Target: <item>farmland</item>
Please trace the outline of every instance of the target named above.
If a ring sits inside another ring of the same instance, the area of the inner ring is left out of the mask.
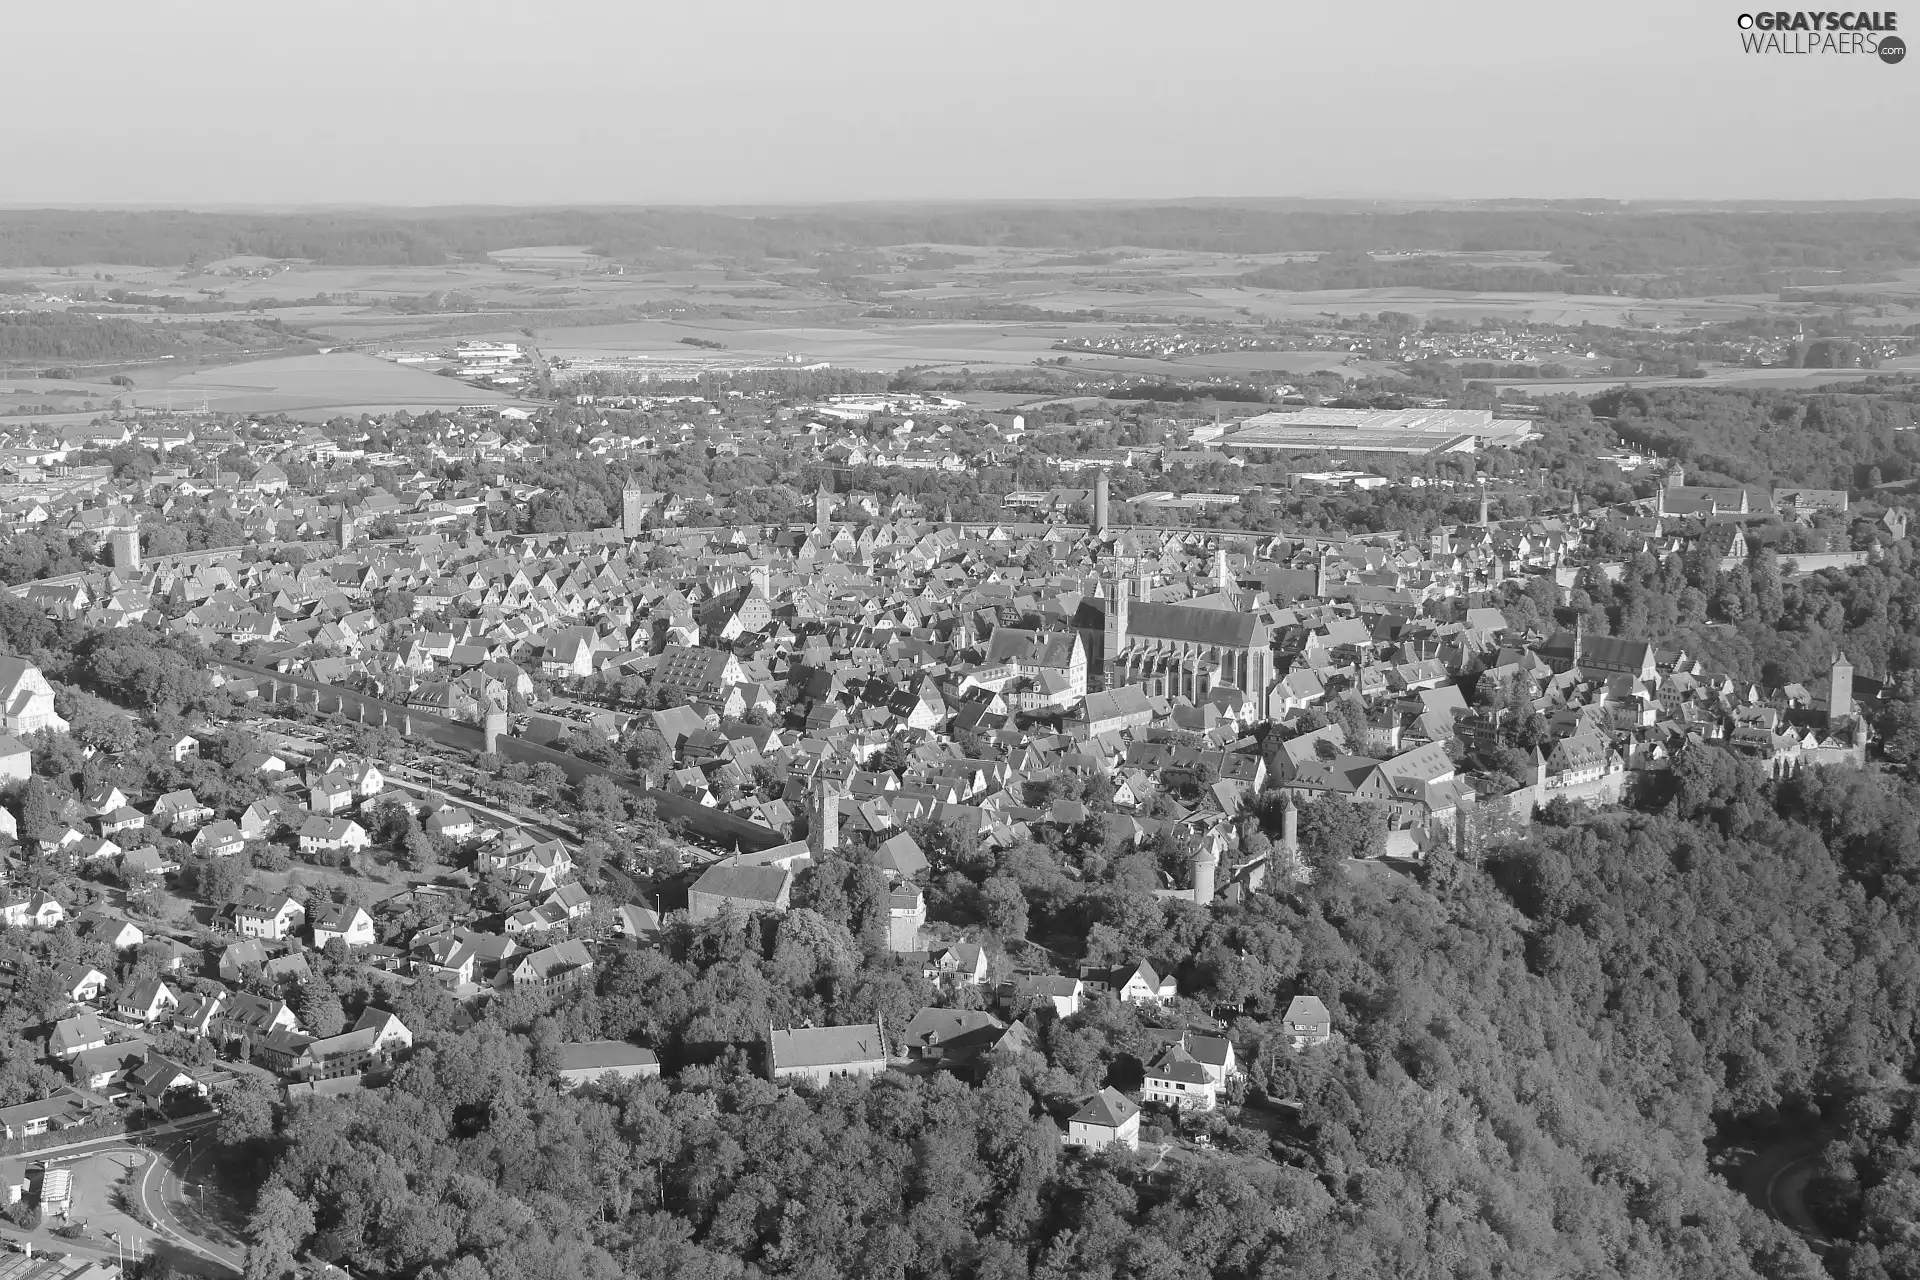
[[[23,365],[0,391],[0,412],[85,412],[122,405],[204,405],[213,411],[302,413],[511,403],[510,397],[368,358],[390,348],[443,352],[463,337],[536,345],[550,360],[601,363],[669,357],[684,369],[699,344],[720,342],[714,364],[793,361],[890,374],[913,370],[1034,375],[1042,362],[1064,391],[1103,378],[1277,381],[1305,375],[1381,376],[1394,365],[1338,334],[1388,312],[1448,326],[1596,326],[1653,336],[1782,317],[1811,325],[1844,309],[1834,294],[1807,289],[1697,297],[1413,287],[1284,289],[1258,283],[1319,258],[1302,251],[1242,252],[1130,244],[1098,248],[918,242],[770,256],[663,248],[640,253],[558,242],[493,248],[430,265],[358,265],[238,255],[175,268],[104,263],[0,270],[11,311],[84,309],[114,293],[176,300],[163,306],[112,306],[113,322],[164,326],[175,336],[116,367],[66,366],[73,380],[33,380],[42,369]],[[1391,274],[1402,260],[1551,281],[1564,267],[1539,248],[1374,252],[1376,273]],[[1848,312],[1857,323],[1894,330],[1920,320],[1920,269],[1890,265],[1882,283],[1846,284],[1844,293],[1873,300]],[[1562,346],[1549,358],[1569,371],[1568,379],[1514,381],[1528,392],[1581,391],[1620,380],[1618,366]],[[220,318],[275,322],[284,338],[219,346],[200,333]],[[1820,371],[1711,368],[1714,382],[1818,381]],[[107,383],[114,372],[135,382],[131,393]]]

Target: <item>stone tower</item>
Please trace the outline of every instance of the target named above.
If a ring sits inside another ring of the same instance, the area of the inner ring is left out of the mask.
[[[353,519],[347,511],[343,509],[336,518],[335,527],[336,543],[339,550],[344,551],[351,546],[355,531]]]
[[[1482,482],[1480,489],[1477,524],[1482,528],[1488,527],[1490,522],[1490,500],[1486,492],[1484,482]]]
[[[137,572],[141,566],[141,554],[138,529],[117,529],[111,533],[109,540],[112,550],[113,567],[123,572]]]
[[[814,862],[820,862],[826,852],[837,849],[839,842],[839,810],[840,784],[838,780],[823,774],[816,775],[811,786],[808,843]]]
[[[484,739],[483,744],[486,753],[498,755],[501,740],[511,734],[511,723],[508,710],[496,702],[490,702],[486,711],[483,724]]]
[[[1216,879],[1219,857],[1214,836],[1208,835],[1200,840],[1195,850],[1191,866],[1193,886],[1193,901],[1202,905],[1210,904],[1214,899],[1216,892]]]
[[[621,533],[623,538],[630,540],[641,536],[643,532],[647,506],[645,491],[635,488],[624,488],[622,494]]]
[[[1831,728],[1853,712],[1853,668],[1842,653],[1836,651],[1829,678],[1827,724]]]
[[[1093,532],[1097,535],[1104,535],[1109,529],[1110,483],[1108,473],[1103,469],[1096,474],[1093,501]]]
[[[815,528],[824,535],[830,534],[832,503],[832,495],[824,483],[815,493]]]
[[[1226,549],[1216,549],[1214,572],[1216,589],[1224,596],[1231,596],[1236,585],[1229,562]]]
[[[1282,833],[1278,850],[1274,857],[1274,862],[1280,873],[1287,881],[1299,883],[1309,879],[1308,870],[1300,854],[1298,832],[1298,805],[1289,795],[1284,805],[1282,820]]]

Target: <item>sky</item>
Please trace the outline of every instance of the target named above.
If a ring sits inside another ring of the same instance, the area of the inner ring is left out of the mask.
[[[349,0],[298,6],[207,0],[91,0],[85,4],[20,4],[10,16],[6,109],[0,113],[0,205],[622,204],[1297,196],[1406,198],[1841,199],[1920,197],[1920,169],[1903,157],[1920,117],[1920,51],[1894,66],[1868,56],[1753,56],[1740,49],[1740,3],[1667,0],[1581,5],[1545,0],[1262,1],[1018,0],[961,5],[914,0],[699,1]],[[1903,38],[1920,45],[1920,7]]]

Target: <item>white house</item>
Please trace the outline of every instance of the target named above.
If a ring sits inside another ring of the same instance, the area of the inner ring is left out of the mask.
[[[1068,1119],[1067,1145],[1097,1150],[1118,1142],[1130,1149],[1138,1149],[1140,1108],[1119,1091],[1107,1086],[1095,1094]]]
[[[57,714],[54,707],[54,691],[38,668],[24,659],[13,656],[0,656],[0,730],[13,735],[29,734],[45,730],[61,733],[68,731],[68,723]]]
[[[377,941],[372,918],[362,907],[344,904],[334,904],[321,909],[311,924],[313,944],[316,949],[323,949],[335,938],[341,939],[350,947],[371,946]]]

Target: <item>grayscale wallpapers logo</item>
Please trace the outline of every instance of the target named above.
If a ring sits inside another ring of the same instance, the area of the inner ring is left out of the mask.
[[[1859,12],[1779,12],[1741,13],[1736,20],[1745,53],[1793,56],[1819,54],[1872,55],[1889,65],[1901,62],[1907,53],[1904,40],[1894,33],[1898,27],[1896,11]]]

